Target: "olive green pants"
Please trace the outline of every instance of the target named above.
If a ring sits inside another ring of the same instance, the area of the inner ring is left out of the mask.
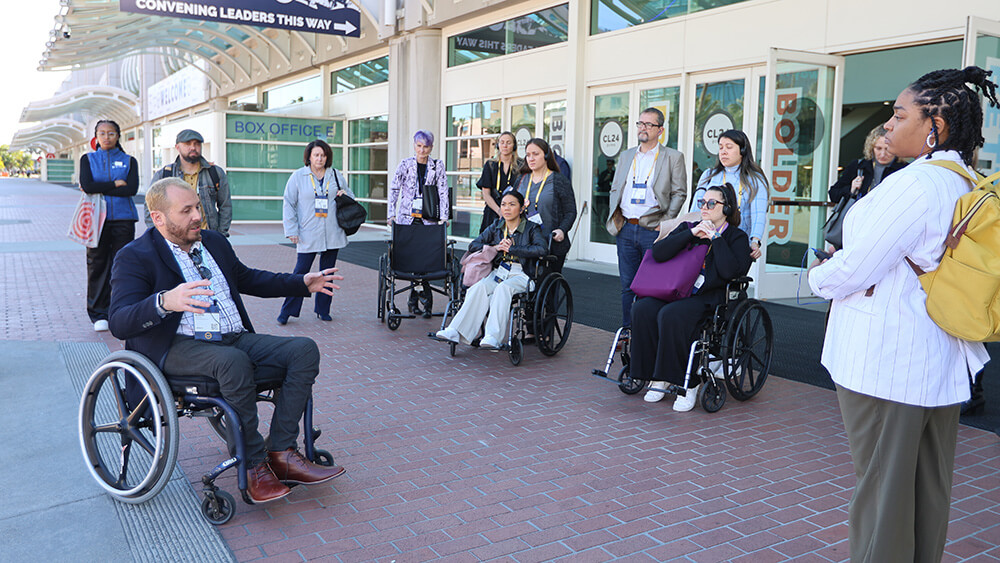
[[[928,408],[902,404],[863,395],[837,386],[839,403],[849,441],[857,482],[849,507],[849,537],[852,563],[940,562],[946,541],[960,405]]]

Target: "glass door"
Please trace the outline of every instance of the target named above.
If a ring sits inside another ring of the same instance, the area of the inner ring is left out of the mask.
[[[689,181],[692,188],[689,193],[689,199],[703,172],[718,164],[719,135],[730,129],[750,130],[745,123],[745,105],[747,77],[745,71],[738,74],[699,76],[694,82],[694,87],[692,104],[693,116],[692,146],[688,152],[691,156],[691,165]],[[685,212],[690,206],[690,200],[685,207]]]
[[[964,45],[963,66],[976,65],[987,70],[992,70],[993,74],[990,78],[994,81],[1000,80],[1000,22],[969,16]],[[979,151],[977,168],[982,172],[990,174],[1000,171],[1000,109],[992,107],[984,101],[983,108],[984,116],[983,136],[985,140],[983,148]]]
[[[822,228],[827,216],[827,189],[836,179],[840,134],[843,76],[843,57],[777,49],[770,50],[765,81],[761,163],[770,183],[770,202],[764,259],[757,286],[757,296],[763,298],[785,298],[811,296],[807,281],[800,278],[811,259],[810,248],[824,248]]]

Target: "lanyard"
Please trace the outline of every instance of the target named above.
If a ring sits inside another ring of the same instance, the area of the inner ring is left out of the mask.
[[[496,190],[497,193],[502,193],[500,189],[500,181],[503,174],[502,169],[502,162],[498,160],[497,163],[498,171],[497,169]],[[513,160],[509,167],[507,175],[507,187],[511,184],[513,173]]]
[[[538,211],[538,202],[541,193],[544,187],[546,181],[551,171],[547,170],[545,175],[541,181],[540,181],[538,190],[535,195],[534,206],[535,210]],[[532,182],[530,174],[529,173],[528,178],[528,186],[526,192],[526,199],[530,201],[532,196],[530,195]]]
[[[501,259],[502,262],[513,262],[514,260],[513,256],[509,254],[509,253],[505,251]],[[508,238],[511,234],[505,222],[504,231],[504,239]]]
[[[310,170],[309,175],[311,182],[315,197],[321,197],[317,190],[315,176]],[[326,197],[328,194],[328,189],[326,189],[325,184],[320,184],[324,186],[324,194],[322,194],[322,197]]]
[[[638,148],[637,147],[636,153],[633,158],[632,165],[631,163],[629,174],[633,179],[633,183],[636,183],[636,173],[638,172],[636,164],[637,160],[640,155]],[[644,184],[648,184],[654,169],[656,160],[658,157],[658,145],[654,152],[653,163],[650,167],[646,178]]]

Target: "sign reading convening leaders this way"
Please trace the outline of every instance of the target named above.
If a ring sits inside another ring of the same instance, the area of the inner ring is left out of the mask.
[[[120,0],[120,9],[125,12],[221,22],[355,37],[360,37],[360,9],[348,0],[136,0]]]

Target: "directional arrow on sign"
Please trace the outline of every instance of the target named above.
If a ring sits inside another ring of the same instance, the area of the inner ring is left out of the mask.
[[[357,28],[353,23],[349,21],[342,22],[344,23],[334,22],[332,26],[334,30],[342,32],[346,35],[348,35],[355,31]]]

